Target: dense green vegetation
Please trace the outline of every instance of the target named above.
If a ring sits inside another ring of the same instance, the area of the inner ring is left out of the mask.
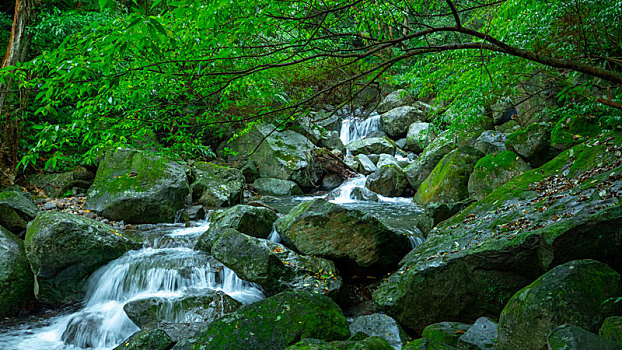
[[[529,114],[531,121],[545,120],[555,122],[571,115],[595,116],[602,125],[619,126],[622,113],[622,1],[601,0],[565,1],[480,1],[410,0],[383,2],[357,0],[288,2],[256,0],[240,1],[210,0],[124,1],[100,0],[98,4],[66,1],[45,1],[35,13],[37,24],[29,28],[33,40],[25,61],[0,69],[0,83],[9,90],[2,108],[2,155],[4,171],[23,171],[32,166],[51,168],[94,162],[104,149],[120,146],[147,149],[176,158],[211,159],[219,142],[247,131],[255,123],[268,118],[282,126],[322,104],[348,104],[379,84],[402,87],[436,106],[437,127],[458,130],[499,108],[534,102],[545,109]],[[7,26],[7,15],[1,14],[0,25]]]

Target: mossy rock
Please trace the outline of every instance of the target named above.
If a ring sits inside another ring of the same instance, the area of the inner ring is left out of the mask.
[[[349,326],[352,334],[362,333],[369,337],[373,337],[375,336],[383,338],[394,348],[401,348],[404,343],[406,343],[409,337],[395,319],[383,313],[374,313],[374,314],[358,316],[353,319]]]
[[[208,207],[226,207],[233,206],[242,202],[245,179],[243,173],[237,169],[218,165],[206,162],[198,162],[193,165],[192,172],[195,180],[191,183],[192,196],[193,202]]]
[[[402,89],[398,89],[390,93],[382,99],[380,103],[377,108],[377,112],[381,114],[389,111],[395,108],[406,106],[413,104],[417,100],[407,91]]]
[[[253,237],[262,238],[267,238],[272,231],[274,223],[278,217],[275,211],[269,208],[246,205],[237,205],[223,211],[219,214],[219,218],[211,221],[211,225],[223,228],[228,227]]]
[[[334,265],[331,261],[316,257],[300,255],[280,244],[262,239],[254,238],[234,230],[228,229],[215,241],[211,249],[211,254],[222,263],[234,271],[241,278],[247,281],[259,284],[265,291],[274,294],[289,290],[298,290],[329,295],[335,297],[342,286],[342,282]]]
[[[148,223],[173,222],[178,211],[184,207],[189,190],[185,169],[181,165],[161,157],[133,150],[107,151],[100,164],[93,184],[89,190],[85,207],[111,220],[115,220],[133,224]]]
[[[419,187],[445,155],[451,152],[456,147],[456,143],[453,140],[452,135],[448,132],[443,132],[438,136],[426,147],[418,158],[404,169],[408,181],[412,188],[418,189]]]
[[[569,324],[565,324],[558,327],[548,336],[547,345],[547,350],[622,350],[622,345],[606,339],[575,325]]]
[[[415,122],[408,127],[408,131],[406,136],[406,140],[405,144],[403,148],[408,151],[418,154],[422,152],[424,148],[430,144],[436,136],[432,130],[429,123]]]
[[[164,330],[158,329],[149,329],[147,330],[142,330],[135,333],[129,338],[113,349],[114,350],[169,350],[175,343]]]
[[[297,343],[285,349],[288,350],[391,350],[395,349],[383,337],[374,336],[359,340],[355,340],[335,341],[329,342],[316,339],[304,339]]]
[[[285,216],[277,220],[276,227],[285,245],[292,247],[304,254],[320,256],[331,260],[338,259],[346,264],[351,264],[365,268],[377,267],[384,268],[392,266],[409,250],[408,238],[394,232],[373,216],[355,209],[348,209],[321,199],[316,199],[311,201],[304,202],[295,207]]]
[[[34,202],[27,193],[10,191],[0,192],[0,225],[17,235],[22,236],[26,228],[28,222],[34,219],[38,212],[38,209]]]
[[[287,180],[283,180],[274,178],[259,178],[254,181],[253,186],[261,196],[262,195],[286,196],[293,195],[303,195],[303,191],[295,182]]]
[[[33,299],[33,275],[24,250],[24,243],[16,236],[7,230],[0,226],[0,318],[11,315],[18,312],[23,307]]]
[[[245,306],[233,313],[227,315],[213,322],[197,333],[194,337],[178,343],[173,349],[177,350],[198,349],[254,349],[261,350],[284,349],[304,338],[313,338],[330,341],[346,339],[350,334],[347,322],[340,309],[331,299],[326,296],[302,292],[286,292]]]
[[[519,291],[510,299],[500,315],[497,348],[502,349],[542,349],[546,347],[547,337],[558,325],[568,323],[576,325],[596,333],[605,317],[599,307],[604,300],[619,293],[620,275],[608,266],[600,262],[588,259],[571,261],[556,267],[547,272],[532,283]]]
[[[298,184],[303,190],[312,188],[319,183],[322,171],[309,152],[316,147],[304,136],[291,130],[277,131],[275,125],[257,124],[250,131],[231,142],[228,146],[239,154],[234,159],[247,159],[256,165],[259,177],[264,178],[274,178],[292,181]]]
[[[365,187],[378,194],[389,197],[399,197],[403,195],[408,185],[408,182],[403,170],[396,164],[387,164],[380,167],[366,178]]]
[[[348,151],[354,156],[361,154],[381,154],[385,153],[387,154],[394,155],[396,150],[396,146],[393,141],[385,137],[370,137],[350,142],[345,146]]]
[[[419,187],[414,197],[415,202],[423,206],[433,203],[454,203],[463,201],[469,197],[468,188],[469,177],[476,163],[484,154],[470,147],[462,147],[447,154],[432,171],[425,180]]]
[[[619,234],[622,223],[622,208],[619,190],[622,186],[622,161],[615,154],[622,150],[622,136],[617,132],[574,147],[538,169],[531,170],[509,181],[480,201],[473,204],[442,223],[428,235],[427,240],[412,251],[403,260],[400,269],[387,278],[373,294],[374,301],[386,312],[407,328],[421,332],[426,325],[447,320],[471,323],[482,315],[497,316],[512,295],[550,269],[567,261],[588,258],[597,259],[618,270],[622,270],[622,238]]]
[[[622,344],[622,316],[612,316],[606,318],[603,322],[599,330],[598,334],[603,337],[607,339],[617,343]]]
[[[127,315],[136,325],[142,329],[160,328],[168,323],[202,323],[206,324],[219,318],[240,308],[242,304],[223,292],[219,291],[212,291],[204,295],[172,299],[166,298],[151,298],[131,301],[124,305],[123,309]]]
[[[530,125],[524,130],[520,130],[508,135],[505,145],[507,149],[518,154],[535,167],[539,167],[548,161],[552,159],[555,153],[550,147],[551,131],[551,126],[547,123],[535,123]]]
[[[458,322],[446,322],[446,321],[429,325],[423,330],[422,337],[426,342],[429,348],[440,348],[443,346],[457,346],[458,340],[472,325]]]
[[[504,151],[497,154],[489,154],[479,160],[476,164],[468,180],[468,191],[471,197],[475,199],[480,200],[513,178],[518,176],[532,168],[515,153],[510,151]]]
[[[415,122],[422,122],[426,120],[429,110],[429,106],[420,102],[415,102],[413,105],[394,108],[382,114],[380,120],[380,130],[384,131],[387,135],[393,139],[397,139],[406,136],[409,126]]]
[[[35,278],[34,292],[37,299],[44,303],[57,306],[66,303],[83,300],[85,291],[86,281],[91,274],[101,266],[117,258],[137,245],[133,243],[109,226],[100,222],[80,216],[67,213],[50,211],[38,215],[34,221],[30,224],[25,236],[25,251]]]
[[[563,118],[556,123],[551,133],[551,145],[552,147],[561,151],[565,150],[575,145],[583,142],[591,138],[596,137],[605,129],[596,116],[576,115],[564,118]]]
[[[49,197],[55,198],[60,197],[68,193],[70,193],[75,184],[75,181],[73,172],[65,172],[61,173],[48,173],[32,175],[29,179],[31,183],[40,189]],[[88,189],[90,181],[84,182],[77,182]]]

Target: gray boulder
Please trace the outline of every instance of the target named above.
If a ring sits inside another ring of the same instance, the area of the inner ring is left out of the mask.
[[[225,210],[215,211],[210,214],[211,227],[227,228],[231,228],[251,236],[259,238],[267,238],[271,232],[274,224],[278,217],[275,211],[266,207],[261,207],[246,205],[238,205]]]
[[[355,156],[355,159],[358,163],[358,171],[363,174],[367,175],[373,172],[377,169],[376,165],[372,162],[368,156],[364,154],[359,154]]]
[[[413,106],[404,106],[395,108],[382,114],[380,126],[382,131],[383,131],[390,137],[394,139],[400,138],[406,136],[409,126],[415,122],[425,122],[429,108],[430,107],[420,102],[416,102]]]
[[[409,93],[405,90],[400,89],[392,92],[383,99],[377,108],[377,112],[381,114],[389,111],[395,108],[411,105],[415,102],[415,98]]]
[[[393,155],[395,154],[396,147],[393,141],[383,137],[375,138],[377,137],[372,137],[353,141],[346,145],[346,149],[350,151],[351,154],[355,156],[359,154],[380,154],[385,153]]]
[[[147,349],[152,350],[168,350],[175,344],[174,340],[163,330],[159,329],[150,329],[146,330],[142,330],[135,333],[112,350],[143,350]]]
[[[507,136],[500,132],[492,130],[486,130],[477,138],[473,147],[478,150],[485,154],[497,153],[502,152],[506,150],[505,143]]]
[[[24,243],[16,236],[7,230],[0,226],[0,318],[10,315],[18,311],[33,299],[33,275],[27,260],[24,248]]]
[[[349,327],[352,334],[355,334],[360,332],[370,337],[377,336],[381,337],[387,340],[390,345],[395,349],[400,349],[408,340],[408,335],[396,321],[388,315],[380,313],[375,313],[375,314],[359,316],[353,320]]]
[[[272,294],[279,293],[288,290],[305,290],[316,293],[335,295],[342,285],[341,279],[338,275],[333,263],[325,259],[297,254],[280,244],[263,239],[254,238],[233,230],[226,230],[215,242],[211,249],[211,254],[225,265],[233,270],[241,279],[261,285],[263,289]]]
[[[34,292],[37,299],[44,303],[57,306],[62,304],[81,300],[84,296],[86,279],[101,266],[117,258],[129,250],[136,246],[109,226],[97,221],[80,216],[61,212],[50,211],[41,214],[29,225],[25,239],[25,251],[35,278]]]
[[[404,169],[408,181],[412,188],[417,189],[429,175],[442,158],[457,146],[453,141],[451,136],[448,132],[444,132],[434,139],[424,150],[420,156]]]
[[[406,137],[406,142],[404,146],[405,150],[413,152],[417,154],[421,153],[434,139],[435,135],[431,129],[429,123],[421,122],[414,122],[408,127],[408,131]]]
[[[243,201],[243,193],[245,182],[245,178],[241,170],[236,169],[205,162],[198,162],[193,165],[192,172],[194,180],[191,185],[192,195],[193,202],[207,207],[226,207],[238,204]]]
[[[471,197],[475,199],[480,200],[513,178],[518,176],[531,169],[531,167],[515,153],[510,151],[504,151],[497,154],[489,154],[477,161],[468,181],[468,191]]]
[[[475,322],[463,335],[459,337],[457,345],[459,349],[474,350],[485,350],[494,348],[497,341],[497,324],[485,317],[481,317],[475,321]]]
[[[407,238],[392,231],[375,217],[358,210],[345,208],[321,199],[317,199],[302,203],[295,207],[285,216],[278,219],[275,227],[286,245],[292,247],[306,255],[315,255],[329,259],[338,259],[364,268],[375,267],[389,267],[396,263],[409,249],[409,243]]]
[[[507,139],[505,145],[507,149],[518,154],[530,163],[535,167],[539,167],[554,157],[554,153],[550,146],[551,134],[551,126],[547,123],[534,123],[524,130],[520,130],[507,136]]]
[[[259,178],[254,181],[253,186],[260,195],[290,196],[288,195],[301,195],[304,193],[299,186],[295,182],[287,180],[283,180],[274,178]]]
[[[8,191],[0,192],[0,226],[2,226],[15,234],[23,236],[27,223],[33,219],[37,215],[38,209],[34,202],[27,193]]]
[[[511,298],[501,313],[499,323],[499,330],[498,349],[543,349],[546,345],[547,337],[558,325],[569,323],[596,333],[605,317],[601,311],[600,306],[604,300],[618,294],[621,279],[619,274],[605,264],[594,260],[575,260],[556,267],[547,272],[531,284],[518,292]]]
[[[133,224],[146,223],[173,222],[178,211],[184,207],[189,190],[185,169],[180,165],[164,158],[133,150],[119,150],[115,152],[111,151],[106,153],[98,169],[95,180],[88,192],[86,208],[98,213],[111,220],[115,220]]]
[[[388,154],[380,154],[379,157],[377,164],[376,163],[377,168],[380,168],[386,165],[388,165],[392,164],[397,166],[401,168],[399,161],[393,156]]]
[[[368,189],[378,194],[389,197],[399,197],[403,195],[408,185],[408,182],[403,170],[398,165],[390,164],[381,167],[367,177],[365,185]]]

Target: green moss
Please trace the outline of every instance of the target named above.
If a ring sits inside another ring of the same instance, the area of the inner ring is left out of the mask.
[[[554,127],[551,134],[551,140],[552,146],[558,149],[565,150],[590,138],[596,137],[604,129],[598,118],[589,116],[577,115],[559,120]]]
[[[598,333],[601,336],[609,340],[613,341],[617,343],[622,344],[622,316],[613,316],[605,319],[602,324]]]

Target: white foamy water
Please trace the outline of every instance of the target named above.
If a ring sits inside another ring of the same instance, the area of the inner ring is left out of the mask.
[[[139,329],[125,314],[122,306],[131,301],[156,297],[165,300],[173,300],[188,296],[206,295],[212,291],[221,291],[243,303],[250,303],[264,298],[262,292],[255,286],[238,278],[233,271],[225,267],[215,268],[208,254],[185,247],[174,247],[170,248],[147,248],[129,252],[96,271],[90,278],[83,308],[73,313],[54,317],[37,323],[29,322],[11,329],[0,330],[0,348],[5,349],[28,350],[93,349],[100,350],[113,348]],[[176,229],[167,235],[171,237],[189,237],[205,231],[205,226]]]
[[[340,138],[344,145],[346,145],[351,142],[357,140],[364,138],[374,132],[379,130],[380,122],[380,114],[374,113],[365,119],[358,118],[353,116],[343,120],[340,132]]]

